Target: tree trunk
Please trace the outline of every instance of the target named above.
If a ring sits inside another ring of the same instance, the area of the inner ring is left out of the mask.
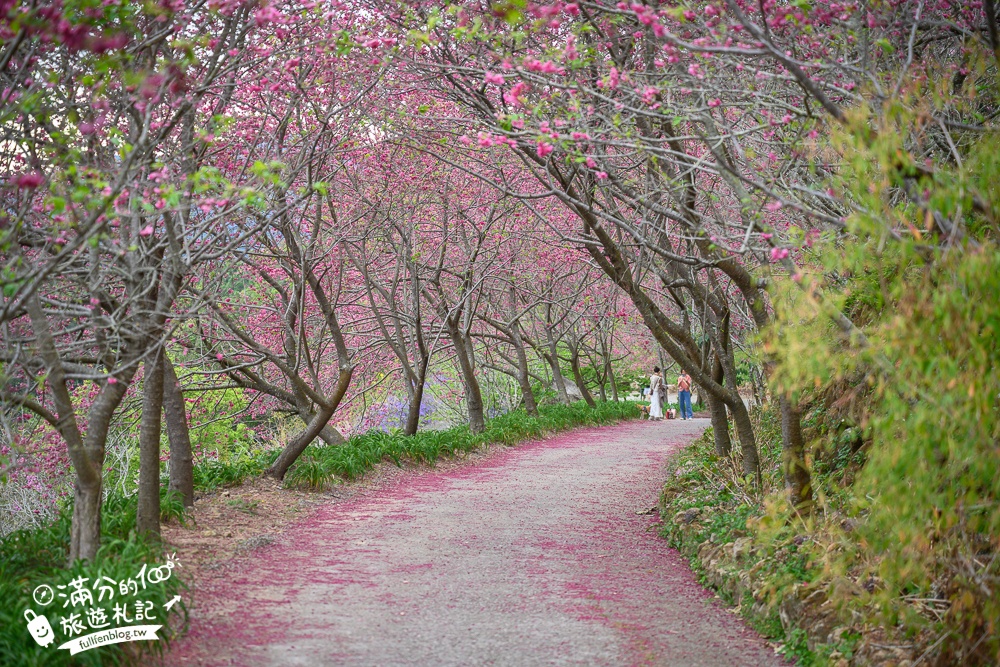
[[[323,440],[326,445],[333,446],[342,444],[347,441],[340,432],[326,423],[316,436]],[[317,414],[312,409],[311,403],[306,403],[304,396],[298,396],[302,401],[297,406],[297,413],[307,430]]]
[[[518,371],[517,378],[521,390],[526,412],[530,415],[536,417],[539,415],[537,404],[531,386],[526,354],[523,345],[517,348]]]
[[[470,430],[474,433],[481,433],[485,428],[484,408],[480,386],[475,376],[473,360],[469,358],[468,349],[463,336],[458,330],[457,325],[449,324],[449,333],[459,364],[459,369],[463,379]]]
[[[566,405],[570,405],[571,402],[569,397],[564,378],[562,375],[558,365],[558,361],[553,359],[551,356],[546,356],[553,371],[553,381],[555,385],[560,402]]]
[[[607,402],[607,394],[606,385],[607,377],[606,372],[604,376],[598,385],[598,389],[601,402]],[[595,375],[597,371],[595,367]]]
[[[475,376],[470,374],[466,379],[466,400],[469,416],[469,420],[470,430],[474,433],[481,433],[485,428],[484,407],[481,392],[481,388]]]
[[[785,393],[779,397],[779,403],[783,441],[783,470],[790,501],[793,507],[800,511],[807,511],[813,503],[813,497],[811,485],[811,477],[805,461],[805,449],[801,429],[801,416],[797,407]]]
[[[343,368],[340,372],[337,386],[331,399],[317,411],[304,430],[292,439],[285,447],[272,465],[264,474],[282,480],[290,467],[299,457],[313,440],[320,435],[323,429],[329,422],[347,391],[353,374],[353,368]]]
[[[583,398],[590,407],[596,407],[596,404],[585,383],[579,363],[579,355],[575,351],[571,351],[571,357],[570,361],[572,371],[574,375],[574,379],[580,391]]]
[[[558,350],[556,342],[553,338],[551,329],[547,325],[545,329],[548,348],[548,353],[545,357],[553,372],[553,378],[560,401],[565,405],[570,405],[570,401],[563,376],[559,364]]]
[[[406,419],[403,432],[405,436],[411,436],[417,433],[419,427],[420,411],[424,389],[424,384],[422,380],[416,383],[410,400]]]
[[[36,337],[40,355],[44,361],[58,418],[56,426],[65,442],[76,476],[68,563],[69,567],[78,559],[90,561],[94,559],[100,546],[101,532],[101,514],[103,475],[103,454],[106,443],[106,432],[98,447],[88,448],[80,431],[63,367],[38,295],[34,293],[25,304]],[[100,404],[102,395],[106,392],[111,392],[110,385],[106,385],[96,403],[91,406],[91,416],[98,409],[113,411],[100,416],[103,423],[109,423],[111,415],[125,389],[118,389],[117,401],[112,399]]]
[[[94,487],[84,487],[78,479],[75,484],[74,503],[71,530],[71,539],[69,559],[70,565],[79,558],[90,562],[96,557],[100,544],[102,499],[103,495],[101,484]]]
[[[328,424],[322,428],[317,436],[328,446],[334,446],[343,444],[346,442],[346,438],[335,428]],[[303,418],[303,422],[307,428],[315,415],[313,414],[307,419]]]
[[[320,432],[319,437],[323,440],[326,445],[331,446],[344,444],[346,442],[346,438],[335,428],[327,423]]]
[[[163,388],[164,380],[163,353],[162,348],[144,363],[145,375],[143,386],[143,404],[139,437],[139,453],[140,457],[136,530],[139,535],[158,539],[160,534],[160,457],[161,413],[163,402]]]
[[[744,474],[754,476],[759,488],[762,482],[758,455],[752,423],[745,405],[741,400],[737,400],[735,405],[729,405],[740,442],[743,459]]]
[[[617,382],[612,366],[609,361],[608,366],[608,376],[610,380],[612,392],[612,400],[615,402],[619,402],[619,397],[617,387]]]
[[[169,489],[180,494],[186,508],[194,505],[193,457],[184,399],[173,365],[164,353],[163,360],[163,409],[169,441]]]
[[[428,363],[428,359],[424,358],[421,362],[417,372],[417,376],[409,394],[410,400],[406,422],[404,428],[404,435],[410,436],[416,434],[419,428],[420,412],[426,379],[426,371]]]
[[[721,456],[731,456],[732,444],[728,429],[728,421],[725,403],[707,393],[705,399],[711,414],[716,451]],[[713,370],[713,379],[721,384],[724,380],[724,371],[720,361],[716,355],[714,359]]]
[[[732,444],[728,428],[728,421],[725,404],[720,400],[715,398],[710,395],[705,396],[711,416],[716,453],[721,457],[726,457],[731,456]]]
[[[518,381],[521,391],[526,413],[534,417],[539,416],[537,404],[533,392],[527,372],[523,371],[519,371],[518,376]]]
[[[511,326],[511,338],[514,344],[518,366],[518,371],[517,378],[527,414],[537,417],[539,415],[537,405],[530,382],[530,379],[527,355],[519,329],[519,324],[516,320]]]

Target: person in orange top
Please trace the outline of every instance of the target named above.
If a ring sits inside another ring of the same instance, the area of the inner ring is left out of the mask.
[[[693,414],[691,400],[691,395],[692,377],[685,372],[682,372],[678,379],[678,399],[680,415],[682,419],[693,419]]]

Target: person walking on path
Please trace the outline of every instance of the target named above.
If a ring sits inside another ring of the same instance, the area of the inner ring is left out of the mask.
[[[692,378],[686,372],[682,372],[678,379],[678,401],[680,414],[682,419],[693,419],[693,414],[691,400],[691,392]]]
[[[649,419],[657,421],[662,420],[664,416],[663,410],[664,382],[658,366],[654,366],[653,373],[650,377],[650,402]]]

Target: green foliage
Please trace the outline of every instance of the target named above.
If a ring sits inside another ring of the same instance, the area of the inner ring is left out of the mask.
[[[205,392],[200,396],[196,405],[191,411],[191,429],[190,433],[193,451],[203,455],[212,455],[222,460],[226,460],[230,457],[237,459],[244,457],[248,449],[253,449],[254,435],[249,426],[233,417],[244,412],[247,407],[247,401],[242,389],[228,389]]]
[[[410,437],[397,432],[372,431],[352,437],[347,443],[335,446],[310,446],[289,470],[285,479],[287,485],[317,490],[321,490],[342,480],[357,480],[385,459],[400,465],[405,461],[432,463],[444,456],[455,456],[491,444],[513,445],[522,441],[579,426],[608,424],[637,417],[639,413],[634,404],[626,402],[599,402],[596,408],[590,408],[582,401],[569,406],[558,404],[539,407],[539,417],[531,417],[522,410],[517,410],[487,421],[486,428],[482,433],[474,434],[464,425],[441,431],[421,431]],[[246,449],[223,460],[205,459],[194,466],[195,488],[206,490],[239,485],[246,479],[262,475],[278,456],[279,450],[257,451]]]
[[[162,522],[168,522],[175,521],[181,524],[185,523],[187,509],[184,504],[183,495],[179,492],[166,489],[161,487],[160,518]]]
[[[279,454],[278,450],[265,451],[253,453],[248,450],[240,454],[228,456],[224,460],[214,459],[204,459],[193,466],[193,476],[195,487],[202,490],[210,490],[220,487],[229,487],[238,485],[248,478],[262,475],[265,470],[272,464]]]
[[[165,625],[157,634],[164,639],[159,642],[135,642],[95,648],[70,657],[67,650],[57,650],[54,644],[44,648],[37,645],[28,633],[23,613],[29,608],[41,613],[41,608],[32,601],[32,592],[39,584],[64,584],[81,575],[93,581],[95,577],[106,576],[116,581],[134,578],[144,564],[159,565],[165,561],[160,545],[138,538],[135,533],[136,499],[112,495],[105,500],[102,519],[102,547],[92,563],[78,561],[66,569],[70,539],[71,508],[63,508],[55,522],[43,529],[17,531],[7,536],[0,544],[0,663],[6,667],[24,667],[70,665],[97,666],[141,662],[151,654],[160,654],[173,637],[177,627],[187,620],[183,602],[172,607],[169,613],[176,622],[168,624],[161,606],[185,588],[176,571],[165,583],[148,587],[129,599],[130,605],[139,600],[152,602],[159,616],[157,624]],[[172,494],[164,493],[160,500],[164,513],[172,517],[183,518],[183,507]],[[59,610],[48,615],[54,629]]]
[[[997,244],[999,162],[998,136],[984,132],[961,145],[962,162],[943,162],[922,176],[899,162],[923,139],[912,134],[923,112],[918,101],[884,110],[884,124],[874,140],[866,128],[873,121],[863,110],[831,142],[844,161],[834,185],[855,206],[845,232],[821,237],[806,257],[817,272],[777,291],[777,325],[768,335],[767,347],[778,362],[775,382],[807,401],[838,393],[821,411],[833,411],[840,403],[855,405],[843,423],[817,422],[822,459],[814,466],[821,476],[858,469],[858,474],[843,476],[843,488],[830,484],[825,498],[828,515],[799,530],[811,530],[819,545],[810,549],[818,571],[874,585],[875,592],[845,603],[905,632],[942,640],[935,648],[935,660],[982,664],[1000,656],[1000,598],[994,593],[1000,585],[1000,388],[1000,248]],[[770,513],[768,539],[779,541],[789,533],[783,507],[777,502]],[[845,336],[829,315],[846,313],[864,335]],[[857,526],[848,534],[838,528],[837,521]]]

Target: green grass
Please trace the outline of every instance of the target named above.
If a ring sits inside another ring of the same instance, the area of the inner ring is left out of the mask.
[[[195,488],[205,491],[223,487],[230,487],[239,485],[247,478],[259,476],[272,464],[279,454],[279,450],[270,450],[252,454],[245,454],[235,459],[224,461],[212,459],[208,459],[198,462],[193,469],[193,479]]]
[[[831,664],[841,657],[851,657],[861,638],[857,633],[846,632],[836,644],[816,644],[809,650],[807,632],[798,626],[785,630],[776,611],[783,595],[799,584],[812,588],[824,578],[824,562],[817,557],[817,540],[822,538],[815,519],[807,523],[790,520],[775,502],[784,495],[780,464],[780,426],[773,410],[753,411],[765,487],[762,491],[740,481],[739,467],[715,455],[712,428],[672,460],[674,471],[661,494],[661,514],[665,520],[660,533],[685,555],[705,586],[717,587],[720,597],[730,604],[739,605],[741,614],[760,634],[782,644],[781,652],[802,667]],[[833,513],[845,500],[845,492],[839,485],[846,472],[860,465],[861,453],[853,453],[854,432],[825,433],[824,456],[813,463],[813,483],[825,511]],[[698,550],[705,544],[726,545],[746,536],[753,539],[754,554],[746,551],[736,560],[724,555],[723,563],[729,571],[720,585],[718,572],[713,575],[703,570]],[[754,594],[744,588],[741,599],[735,599],[736,583],[741,576],[750,576]],[[695,518],[688,523],[673,520],[677,513],[690,510]],[[805,425],[817,433],[814,414]]]
[[[465,425],[441,431],[423,431],[409,437],[399,433],[371,432],[352,437],[343,445],[323,447],[310,447],[287,473],[286,484],[314,489],[322,489],[341,480],[353,480],[361,477],[383,461],[389,460],[399,465],[406,461],[431,464],[443,457],[451,457],[493,444],[512,445],[579,426],[608,424],[639,416],[633,403],[599,402],[596,408],[591,408],[581,401],[570,406],[552,405],[540,407],[538,418],[519,410],[489,420],[483,433],[475,434]]]
[[[152,654],[160,654],[172,636],[171,626],[177,628],[187,618],[183,601],[169,610],[174,622],[167,625],[162,605],[185,588],[176,573],[164,583],[151,586],[127,598],[130,608],[139,600],[152,602],[158,615],[155,624],[165,625],[157,634],[166,641],[127,643],[91,649],[70,657],[68,651],[55,648],[66,639],[60,631],[57,619],[71,612],[62,609],[58,599],[44,609],[32,601],[32,592],[39,584],[48,584],[54,589],[80,576],[87,577],[91,587],[96,578],[106,576],[116,581],[134,578],[144,564],[161,565],[165,561],[160,545],[138,538],[135,533],[136,499],[111,496],[105,501],[102,518],[102,546],[96,559],[90,563],[79,561],[67,569],[71,509],[64,508],[54,523],[44,529],[11,533],[0,544],[0,666],[17,667],[80,665],[93,666],[123,664],[129,660],[140,663]],[[24,613],[29,608],[48,617],[56,633],[56,642],[44,648],[36,644],[27,631]],[[175,494],[164,492],[161,500],[162,516],[183,519],[183,505]],[[84,634],[94,631],[88,628]]]

